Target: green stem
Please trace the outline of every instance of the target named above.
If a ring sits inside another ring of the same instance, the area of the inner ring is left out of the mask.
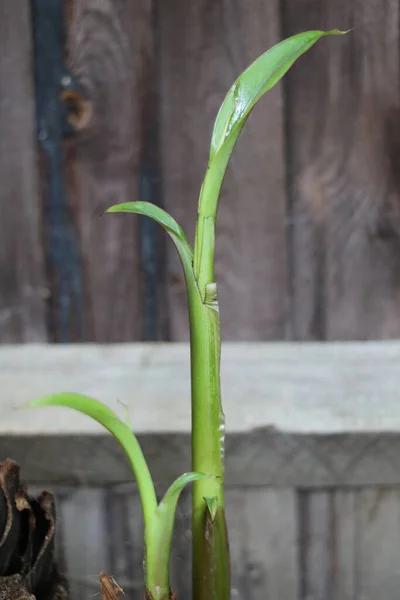
[[[205,294],[205,289],[207,285],[214,282],[215,227],[219,197],[226,170],[230,156],[231,148],[227,148],[215,155],[207,170],[200,193],[198,215],[194,248],[194,266],[195,278],[198,284],[199,289],[203,299]]]
[[[188,285],[191,340],[192,426],[192,470],[212,475],[215,477],[193,483],[193,501],[192,524],[193,546],[193,600],[203,600],[207,594],[205,574],[206,565],[203,551],[204,547],[206,503],[204,498],[217,498],[219,506],[224,507],[224,442],[225,426],[221,400],[220,383],[220,356],[221,352],[220,323],[216,287],[214,276],[215,220],[219,194],[222,184],[225,169],[208,168],[200,196],[194,255],[194,285]]]
[[[221,404],[219,366],[220,368],[220,349],[219,316],[217,308],[203,303],[198,293],[197,298],[190,303],[191,345],[192,410],[192,470],[212,475],[215,477],[194,482],[192,495],[193,501],[192,526],[193,542],[193,598],[196,600],[204,597],[202,590],[203,572],[203,562],[204,528],[206,505],[204,498],[217,498],[220,506],[224,506],[224,446],[224,417]]]

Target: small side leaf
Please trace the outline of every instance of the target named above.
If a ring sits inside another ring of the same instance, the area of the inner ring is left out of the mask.
[[[169,234],[177,247],[179,253],[182,251],[192,257],[192,251],[183,230],[171,215],[156,205],[146,202],[136,201],[138,202],[132,202],[122,203],[111,207],[105,212],[112,213],[117,213],[121,212],[128,213],[136,213],[151,218],[163,227]]]
[[[185,486],[189,483],[210,477],[204,474],[190,472],[192,473],[186,473],[179,477],[169,488],[159,504],[150,528],[145,531],[146,555],[147,560],[146,567],[146,586],[154,599],[159,598],[168,597],[169,589],[168,585],[169,579],[169,568],[172,537],[174,523],[177,504],[181,493]],[[160,582],[165,582],[164,588],[160,586]]]
[[[148,523],[157,507],[157,502],[153,483],[143,454],[137,439],[129,426],[122,422],[116,414],[109,408],[101,402],[95,399],[75,393],[58,393],[29,402],[26,406],[29,408],[34,407],[43,407],[54,406],[71,408],[92,418],[108,430],[113,435],[123,448],[128,457],[137,482],[142,503],[144,517],[145,523]]]
[[[123,203],[110,207],[106,212],[111,213],[136,213],[151,218],[163,227],[170,236],[174,243],[178,252],[181,261],[185,276],[187,288],[189,294],[196,291],[196,285],[194,280],[193,265],[193,251],[187,240],[183,230],[170,214],[159,207],[151,203],[139,201]]]
[[[165,507],[168,507],[168,510],[175,510],[180,495],[186,485],[195,481],[208,478],[211,476],[200,473],[190,472],[184,474],[177,479],[169,488],[165,494],[159,505],[159,510],[164,510]]]

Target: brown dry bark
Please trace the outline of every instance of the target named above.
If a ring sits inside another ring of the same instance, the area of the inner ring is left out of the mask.
[[[56,530],[55,521],[55,503],[53,495],[45,490],[38,498],[31,497],[26,488],[20,484],[19,467],[13,460],[7,459],[4,463],[0,463],[0,600],[50,600],[68,600],[69,595],[66,581],[59,573],[54,562],[54,542]]]

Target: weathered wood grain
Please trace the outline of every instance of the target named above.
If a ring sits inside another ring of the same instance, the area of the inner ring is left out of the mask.
[[[176,515],[172,549],[171,564],[171,583],[173,591],[177,593],[177,598],[192,598],[192,568],[191,519],[191,496],[190,489],[185,489],[182,493],[178,505]]]
[[[398,489],[324,490],[300,490],[281,488],[227,486],[226,501],[232,568],[232,599],[257,600],[286,598],[292,600],[373,600],[378,597],[384,600],[397,600],[400,574],[398,570],[400,498]],[[106,565],[123,589],[128,600],[140,600],[143,580],[142,560],[143,552],[143,525],[138,495],[134,484],[124,484],[106,489],[77,489],[62,487],[56,489],[58,504],[58,555],[61,559],[60,565],[69,579],[74,598],[84,598],[97,591],[99,571]],[[190,598],[190,494],[184,493],[178,509],[171,564],[172,579],[179,598]]]
[[[12,3],[2,1],[0,24],[0,195],[0,280],[1,284],[0,305],[0,343],[23,342],[42,342],[47,340],[45,317],[45,303],[46,293],[41,236],[40,210],[36,149],[35,107],[33,89],[32,56],[32,41],[29,3],[19,0]]]
[[[398,91],[399,55],[393,51],[399,36],[399,5],[395,0],[373,1],[302,0],[294,2],[283,0],[283,32],[285,36],[306,29],[354,28],[346,37],[323,40],[293,68],[286,81],[286,87],[289,177],[290,181],[291,231],[292,330],[293,338],[302,340],[317,339],[378,339],[397,338],[400,333],[399,288],[399,257],[400,187],[396,163],[400,141],[399,117],[400,99]]]
[[[296,599],[298,590],[297,532],[296,495],[294,489],[270,489],[264,488],[228,489],[226,499],[228,528],[230,533],[230,542],[232,566],[232,597],[245,600],[277,600],[281,598]]]
[[[139,169],[143,147],[144,123],[142,118],[146,100],[146,81],[152,30],[150,0],[138,0],[131,2],[104,0],[79,0],[72,5],[69,32],[69,61],[71,70],[80,81],[91,104],[91,119],[70,148],[68,168],[69,174],[69,198],[74,207],[81,238],[81,248],[85,282],[87,339],[99,342],[138,340],[142,334],[141,311],[140,259],[137,217],[125,215],[102,215],[110,205],[139,199]]]
[[[371,489],[359,492],[357,503],[357,518],[358,532],[357,563],[358,597],[367,600],[372,600],[377,597],[388,599],[397,598],[400,584],[399,558],[400,554],[400,494],[398,490],[394,489],[385,490],[381,489]]]
[[[301,588],[300,599],[305,600],[325,600],[330,597],[332,582],[332,572],[331,519],[332,495],[325,491],[315,491],[311,492],[300,492],[299,499],[299,554],[301,574]]]
[[[334,491],[333,498],[332,514],[331,521],[333,530],[330,548],[333,554],[332,565],[332,579],[331,596],[332,600],[352,600],[357,597],[357,587],[358,583],[357,564],[358,542],[360,538],[360,534],[357,528],[358,524],[357,519],[357,494],[362,492],[357,492],[353,490],[348,490],[344,491],[339,489]]]
[[[108,515],[107,524],[110,561],[110,571],[123,589],[127,600],[141,600],[143,596],[143,586],[144,578],[143,561],[144,557],[143,548],[144,533],[140,499],[135,484],[129,483],[124,485],[114,486],[107,491],[108,507]]]
[[[193,241],[198,194],[206,167],[212,128],[219,106],[228,90],[241,71],[279,38],[279,5],[277,1],[248,0],[244,3],[233,3],[228,0],[187,2],[183,0],[159,3],[160,15],[161,147],[164,202],[167,208],[184,228]],[[282,111],[281,91],[279,86],[268,94],[249,120],[233,157],[222,192],[217,230],[216,277],[219,287],[223,339],[245,340],[280,339],[285,338],[286,297],[285,208]],[[181,340],[189,337],[183,274],[175,250],[170,248],[168,269],[169,299],[172,339]]]
[[[299,509],[298,513],[299,525],[298,553],[301,575],[301,585],[300,600],[358,600],[365,597],[358,593],[358,542],[361,534],[358,530],[357,498],[362,495],[364,491],[356,492],[352,490],[323,490],[303,491],[299,490]]]

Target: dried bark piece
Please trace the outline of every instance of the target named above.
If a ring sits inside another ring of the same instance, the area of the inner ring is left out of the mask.
[[[103,600],[122,600],[124,593],[123,589],[120,587],[112,576],[109,576],[102,572],[101,572],[99,577],[100,581],[101,588],[101,592]]]
[[[37,498],[30,497],[26,488],[20,485],[19,476],[19,466],[8,458],[0,467],[0,600],[24,600],[28,599],[45,600],[68,600],[68,588],[66,580],[60,575],[54,562],[54,543],[56,530],[55,509],[55,500],[50,492],[45,491]]]
[[[0,520],[2,527],[0,534],[0,575],[4,575],[10,573],[18,573],[21,561],[19,549],[20,539],[20,529],[21,523],[15,501],[15,496],[20,486],[19,477],[19,467],[15,461],[7,459],[4,464],[0,464],[0,480],[1,500],[0,509],[3,513]]]

